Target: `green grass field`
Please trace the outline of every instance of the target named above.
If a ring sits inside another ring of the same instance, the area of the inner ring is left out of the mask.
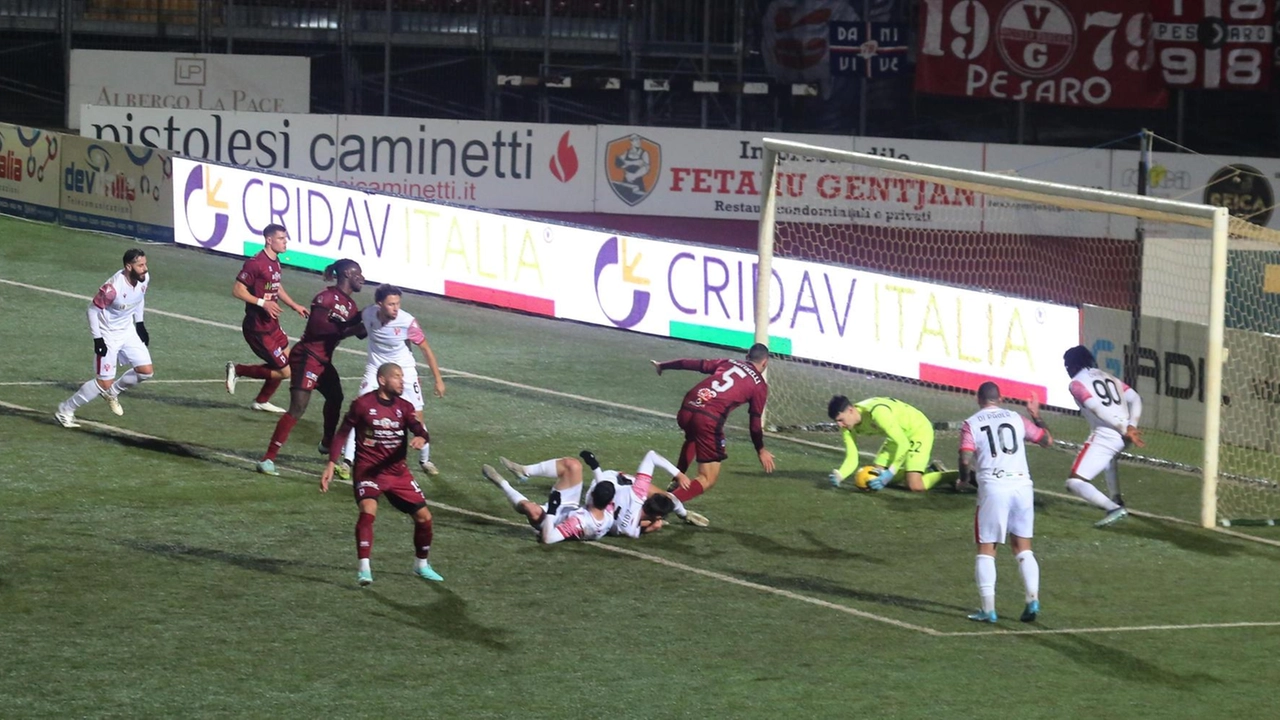
[[[437,517],[432,560],[447,582],[431,586],[412,577],[409,523],[385,505],[376,526],[373,587],[355,586],[354,507],[346,485],[325,496],[318,493],[320,413],[316,402],[281,455],[282,478],[252,473],[276,419],[249,410],[255,382],[228,396],[219,378],[226,360],[251,361],[238,330],[242,307],[228,293],[239,262],[170,246],[147,246],[153,278],[147,318],[157,379],[123,396],[120,419],[97,400],[78,413],[86,427],[67,431],[53,422],[53,407],[90,376],[92,348],[83,317],[87,298],[116,268],[130,241],[0,218],[0,711],[4,717],[566,717],[902,717],[906,718],[1263,717],[1274,710],[1280,621],[1279,548],[1168,520],[1133,517],[1104,532],[1091,527],[1099,512],[1057,495],[1072,456],[1051,450],[1032,454],[1041,493],[1035,542],[1042,569],[1042,615],[1036,624],[1020,624],[1021,581],[1008,553],[999,557],[998,627],[977,626],[963,617],[974,605],[971,495],[833,491],[824,480],[839,455],[826,449],[771,439],[780,470],[765,476],[743,431],[733,432],[722,482],[690,506],[711,518],[708,530],[679,526],[639,540],[541,547],[478,468],[500,454],[529,462],[592,448],[606,465],[630,470],[647,448],[674,455],[681,441],[672,416],[693,374],[654,375],[649,358],[724,355],[724,350],[414,296],[406,298],[447,372],[448,394],[426,408],[440,477],[419,479]],[[1197,485],[1192,478],[1126,466],[1125,492],[1133,508],[1194,519]],[[964,416],[968,399],[865,378],[849,394],[899,394]],[[289,293],[304,301],[322,286],[318,276],[286,270]],[[353,394],[363,354],[338,353],[338,366]],[[940,436],[934,454],[952,462],[955,434]],[[526,493],[540,500],[550,482],[533,480]]]

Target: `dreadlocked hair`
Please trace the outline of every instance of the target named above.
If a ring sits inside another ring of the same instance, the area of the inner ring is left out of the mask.
[[[327,267],[324,272],[323,276],[326,281],[336,280],[344,275],[349,268],[358,267],[358,263],[352,259],[344,258],[338,260]]]

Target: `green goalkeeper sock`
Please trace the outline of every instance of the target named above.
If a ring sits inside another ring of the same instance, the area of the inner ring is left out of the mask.
[[[925,490],[930,490],[937,484],[942,481],[946,481],[954,483],[960,476],[959,471],[945,471],[941,472],[931,472],[922,474],[922,480]]]

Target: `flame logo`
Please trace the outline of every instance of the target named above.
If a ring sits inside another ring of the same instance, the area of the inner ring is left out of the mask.
[[[550,160],[549,165],[552,175],[562,183],[566,183],[573,179],[579,169],[579,160],[575,149],[569,142],[570,131],[566,131],[559,140],[555,154]]]

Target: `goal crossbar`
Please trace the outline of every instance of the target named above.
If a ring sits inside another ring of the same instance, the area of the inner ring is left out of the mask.
[[[1201,499],[1201,525],[1213,528],[1216,518],[1223,377],[1228,240],[1231,234],[1280,244],[1280,233],[1230,216],[1227,208],[1084,187],[1063,185],[1011,175],[955,168],[765,137],[763,141],[762,207],[758,241],[755,341],[767,344],[769,336],[769,299],[772,271],[774,232],[778,192],[774,169],[781,154],[874,168],[909,177],[1042,204],[1057,204],[1066,208],[1110,213],[1155,221],[1178,223],[1209,229],[1213,235],[1210,262],[1208,322],[1204,378],[1205,409]]]

